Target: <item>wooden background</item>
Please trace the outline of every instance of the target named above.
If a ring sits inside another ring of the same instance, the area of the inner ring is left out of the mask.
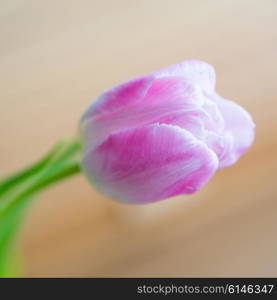
[[[201,192],[193,196],[184,196],[145,206],[131,206],[119,204],[105,198],[92,189],[82,176],[74,178],[42,194],[33,205],[26,220],[21,236],[26,276],[277,276],[277,183],[277,130],[277,0],[139,0],[74,0],[2,0],[0,6],[0,67],[1,97],[0,126],[1,139],[0,156],[1,176],[38,158],[62,136],[75,136],[79,118],[91,100],[108,87],[128,79],[183,60],[193,58],[207,61],[215,66],[217,73],[217,90],[224,96],[235,100],[250,111],[257,125],[255,145],[235,166],[219,171]]]

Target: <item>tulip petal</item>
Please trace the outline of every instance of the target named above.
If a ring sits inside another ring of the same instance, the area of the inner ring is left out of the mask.
[[[238,160],[241,155],[245,153],[248,148],[252,145],[254,138],[254,131],[255,125],[249,113],[240,106],[234,102],[229,100],[224,99],[217,95],[215,95],[213,99],[217,105],[224,119],[225,123],[224,135],[226,136],[229,141],[229,149],[225,151],[225,153],[220,160],[219,168],[223,168],[229,166],[233,164]]]
[[[206,100],[200,87],[187,82],[183,78],[177,77],[171,78],[160,78],[153,81],[144,97],[121,109],[109,114],[104,114],[83,120],[80,127],[82,134],[85,137],[86,149],[90,143],[90,148],[102,142],[113,131],[136,127],[157,123],[169,123],[173,125],[177,125],[188,130],[199,137],[203,136],[203,125],[202,119],[205,122],[210,119],[203,108]],[[218,126],[218,122],[215,124]]]
[[[101,114],[105,114],[114,112],[122,108],[131,103],[133,103],[142,98],[143,98],[147,91],[151,85],[153,80],[153,76],[144,76],[127,82],[114,87],[110,89],[104,93],[95,100],[93,101],[91,105],[82,118],[82,120],[96,116]]]
[[[201,188],[214,173],[218,166],[218,160],[214,152],[207,147],[204,143],[196,139],[191,133],[176,126],[161,124],[153,124],[145,126],[117,131],[111,134],[103,143],[87,152],[84,157],[82,163],[82,168],[90,180],[100,191],[108,196],[123,202],[134,203],[147,203],[156,201],[180,194],[189,194],[195,192]]]
[[[214,90],[215,84],[215,72],[212,66],[205,62],[194,60],[189,60],[173,65],[145,76],[139,77],[125,83],[120,84],[110,89],[101,95],[95,100],[93,102],[82,118],[83,120],[102,113],[110,113],[122,109],[127,105],[135,103],[138,100],[142,99],[145,95],[155,79],[163,77],[181,77],[185,81],[198,85],[208,91]]]
[[[206,62],[195,60],[188,60],[183,62],[172,65],[159,71],[154,72],[155,77],[179,76],[183,77],[186,80],[197,84],[203,88],[208,91],[213,91],[215,87],[216,79],[214,68]]]

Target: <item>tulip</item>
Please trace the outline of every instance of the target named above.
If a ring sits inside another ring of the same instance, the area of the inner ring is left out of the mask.
[[[196,192],[204,186],[217,170],[234,164],[239,158],[252,144],[254,137],[254,124],[249,114],[240,106],[233,102],[222,98],[215,91],[215,73],[213,67],[205,62],[190,60],[166,68],[132,80],[114,87],[99,96],[91,105],[80,120],[80,129],[83,146],[83,155],[81,167],[91,183],[101,192],[109,197],[122,202],[140,204],[153,202],[181,194],[190,194]]]

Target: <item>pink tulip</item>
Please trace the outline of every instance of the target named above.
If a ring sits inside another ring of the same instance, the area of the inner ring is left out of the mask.
[[[217,170],[234,164],[239,158],[252,144],[254,137],[254,124],[250,116],[244,109],[234,102],[221,98],[215,91],[215,73],[213,67],[204,62],[191,60],[180,63],[119,85],[109,90],[98,97],[88,109],[81,120],[81,133],[83,141],[83,152],[82,168],[89,179],[102,193],[117,200],[129,203],[147,203],[156,201],[180,194],[191,194],[202,188]]]

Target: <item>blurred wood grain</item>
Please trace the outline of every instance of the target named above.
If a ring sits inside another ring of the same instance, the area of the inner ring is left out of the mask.
[[[1,145],[0,150],[1,176],[38,158],[62,136],[71,137],[77,133],[78,120],[90,101],[107,88],[128,79],[183,60],[193,58],[207,61],[215,66],[217,73],[217,90],[225,97],[235,100],[251,112],[257,126],[255,143],[251,150],[233,167],[218,172],[206,187],[196,195],[178,197],[162,202],[144,206],[126,206],[107,199],[93,190],[82,176],[74,178],[45,192],[35,201],[22,230],[21,241],[24,255],[26,276],[233,276],[277,276],[276,252],[277,248],[276,232],[277,224],[277,188],[276,184],[277,162],[276,150],[277,142],[277,62],[277,2],[273,0],[230,0],[190,1],[176,0],[106,1],[2,0],[0,6],[0,34],[1,38],[0,57],[1,106],[0,119]]]

